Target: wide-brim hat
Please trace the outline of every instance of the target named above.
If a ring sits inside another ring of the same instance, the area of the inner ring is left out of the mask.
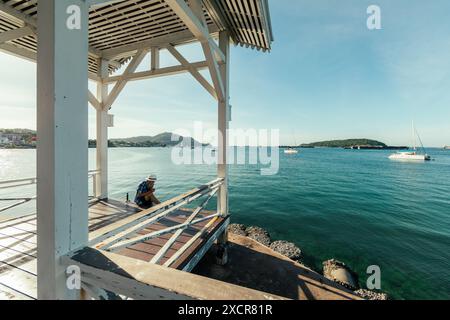
[[[157,180],[157,176],[155,175],[149,175],[146,180],[149,181],[156,181]]]

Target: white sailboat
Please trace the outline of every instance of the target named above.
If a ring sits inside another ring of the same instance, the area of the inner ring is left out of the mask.
[[[414,124],[414,122],[412,122],[412,145],[413,143],[412,151],[400,152],[395,153],[390,155],[389,159],[393,160],[406,161],[427,161],[431,160],[431,157],[426,153],[421,140],[420,137],[415,129]],[[422,153],[417,152],[416,141],[416,136],[418,137],[421,145]]]
[[[298,150],[292,147],[287,147],[289,148],[284,149],[284,153],[287,154],[297,154],[298,152]],[[294,142],[295,147],[297,145],[296,142],[295,134],[293,134]]]
[[[290,147],[284,150],[285,155],[286,154],[297,154],[298,152],[299,151],[291,147]]]

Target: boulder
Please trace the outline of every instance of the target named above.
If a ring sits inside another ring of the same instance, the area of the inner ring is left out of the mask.
[[[378,292],[373,291],[365,289],[360,289],[354,292],[356,294],[363,298],[367,300],[388,300],[388,296],[386,293]]]
[[[355,290],[359,288],[358,281],[358,275],[354,272],[347,266],[343,262],[333,259],[323,262],[323,275],[328,279],[338,283],[351,290]]]
[[[245,236],[247,236],[246,227],[245,225],[241,224],[230,224],[228,227],[228,232],[238,235]]]
[[[246,228],[247,236],[252,239],[266,246],[269,246],[271,241],[269,234],[267,231],[259,227],[253,226],[249,226],[251,227]]]
[[[281,240],[277,240],[279,241],[275,241],[270,244],[270,248],[276,252],[281,254],[293,260],[299,260],[301,256],[302,253],[300,249],[294,244],[293,243]]]

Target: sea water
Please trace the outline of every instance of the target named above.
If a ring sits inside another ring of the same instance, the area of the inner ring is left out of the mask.
[[[388,159],[390,151],[316,148],[312,149],[301,149],[298,154],[285,155],[280,149],[279,174],[272,176],[261,176],[260,165],[231,165],[230,170],[230,210],[233,222],[260,226],[268,230],[273,240],[281,239],[293,242],[303,250],[305,263],[320,272],[324,260],[335,258],[344,262],[359,274],[360,285],[365,288],[367,276],[366,271],[368,266],[377,265],[381,268],[381,289],[396,299],[450,299],[450,150],[428,149],[435,161],[414,163],[392,161]],[[178,195],[215,178],[216,167],[208,165],[174,165],[171,160],[171,150],[167,148],[111,148],[109,152],[109,193],[111,198],[125,201],[127,193],[132,200],[139,182],[149,174],[157,174],[157,196],[162,200]],[[0,180],[35,177],[35,150],[0,150]],[[34,186],[11,190],[0,190],[0,197],[35,194]],[[7,212],[8,216],[34,212],[35,203],[31,202]],[[95,169],[95,150],[90,149],[90,169]],[[209,208],[215,208],[213,201]]]

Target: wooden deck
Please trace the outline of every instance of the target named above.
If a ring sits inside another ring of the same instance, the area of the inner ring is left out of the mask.
[[[36,215],[31,215],[0,222],[0,299],[37,299],[36,257],[37,256]],[[113,200],[92,202],[89,208],[89,228],[91,232],[99,229],[139,211],[137,207]],[[148,262],[174,233],[169,233],[156,238],[133,245],[117,252],[118,254]],[[193,257],[211,243],[211,236],[224,226],[224,219],[218,219],[208,230],[207,234],[193,243],[188,250],[176,260],[172,267],[181,270],[191,261]],[[147,234],[154,231],[159,230],[184,222],[192,211],[185,209],[180,209],[138,233]],[[185,230],[158,264],[162,264],[166,261],[196,233],[208,223],[207,220]],[[212,213],[203,211],[199,214],[199,218]]]

